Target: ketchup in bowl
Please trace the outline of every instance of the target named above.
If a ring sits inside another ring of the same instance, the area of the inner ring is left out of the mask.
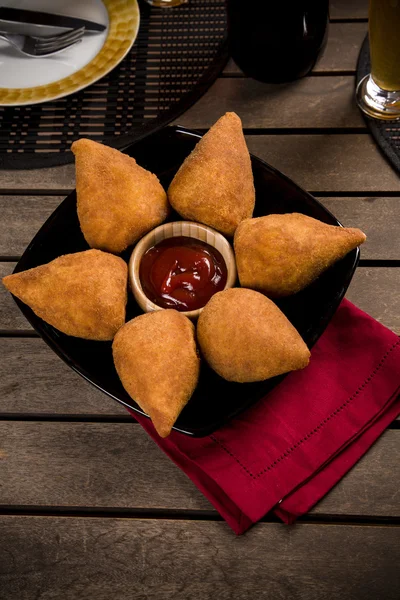
[[[165,239],[148,249],[141,259],[139,275],[143,290],[147,297],[155,304],[163,308],[173,308],[179,311],[190,311],[202,308],[215,293],[224,289],[227,279],[227,268],[221,253],[209,244],[193,238],[182,236]]]

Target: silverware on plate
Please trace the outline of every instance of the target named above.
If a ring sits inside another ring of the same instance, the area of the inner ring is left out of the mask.
[[[85,32],[85,26],[81,28],[69,31],[65,33],[53,36],[37,37],[26,35],[10,34],[0,31],[0,40],[4,40],[15,48],[21,53],[27,56],[34,57],[43,57],[53,55],[61,52],[80,42]]]
[[[50,27],[49,36],[69,30],[85,27],[86,31],[95,32],[101,32],[107,29],[105,25],[84,19],[74,17],[65,15],[54,14],[11,7],[0,7],[0,30],[9,33],[20,33],[32,35],[46,35]]]

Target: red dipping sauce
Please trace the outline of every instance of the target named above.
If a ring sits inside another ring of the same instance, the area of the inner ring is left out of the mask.
[[[190,311],[202,308],[215,293],[224,289],[227,279],[227,268],[224,260],[220,252],[208,244],[199,240],[184,236],[179,236],[165,239],[147,250],[141,259],[139,275],[143,290],[147,297],[154,303],[163,308],[173,308],[179,311]]]

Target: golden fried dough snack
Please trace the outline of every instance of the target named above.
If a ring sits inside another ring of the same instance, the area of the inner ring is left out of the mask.
[[[150,417],[158,434],[162,437],[167,437],[180,413],[194,392],[198,381],[200,361],[197,352],[193,325],[189,319],[176,310],[168,309],[148,313],[135,318],[124,325],[117,334],[113,343],[113,357],[116,370],[126,391]]]
[[[198,143],[192,153],[187,157],[175,176],[168,190],[168,198],[174,209],[184,218],[206,224],[231,237],[239,223],[244,219],[252,216],[255,200],[253,177],[250,158],[242,130],[241,119],[234,113],[226,113],[211,128]]]
[[[120,253],[146,233],[163,222],[166,218],[169,210],[166,194],[156,176],[138,165],[134,159],[112,148],[87,139],[80,139],[73,143],[71,148],[76,158],[76,176],[77,208],[81,229],[87,242],[91,247],[115,253]]]
[[[365,241],[366,235],[359,229],[332,226],[302,214],[294,213],[290,214],[275,214],[243,221],[236,230],[234,244],[239,279],[242,286],[261,291],[271,298],[287,296],[298,292],[307,286],[329,267]]]
[[[64,255],[44,265],[4,277],[2,281],[7,289],[31,308],[37,316],[64,333],[68,335],[99,341],[112,340],[118,329],[125,323],[125,311],[127,299],[127,264],[120,258],[98,250],[87,251]]]
[[[200,315],[197,326],[198,343],[207,362],[219,375],[227,380],[242,383],[260,381],[291,371],[304,368],[309,362],[310,353],[306,345],[296,330],[276,305],[262,294],[245,288],[233,288],[215,294],[205,307]]]

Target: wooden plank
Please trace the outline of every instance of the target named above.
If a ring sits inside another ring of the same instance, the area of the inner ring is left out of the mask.
[[[398,176],[378,150],[370,136],[366,134],[332,134],[304,135],[251,135],[246,138],[251,152],[265,160],[309,190],[317,192],[354,192],[362,194],[366,192],[400,192],[400,180]],[[57,190],[64,189],[67,194],[74,186],[74,165],[50,169],[41,169],[25,171],[1,171],[0,184],[0,191],[7,189],[30,191],[33,195],[36,190]]]
[[[319,199],[344,225],[358,227],[365,231],[368,237],[368,243],[363,246],[363,258],[376,259],[400,259],[400,240],[398,234],[398,224],[400,220],[400,197],[388,198],[382,197],[364,198],[348,198],[325,198]],[[0,255],[7,256],[15,256],[22,253],[37,231],[63,198],[57,197],[38,196],[34,197],[26,196],[7,197],[5,201],[0,195],[0,209],[2,216],[0,227]]]
[[[327,46],[323,54],[312,71],[316,73],[342,71],[356,71],[357,62],[362,43],[368,31],[368,23],[331,23],[329,27],[329,34]]]
[[[29,338],[0,338],[0,355],[2,359],[0,363],[0,414],[16,414],[89,415],[105,415],[110,416],[127,415],[126,410],[119,404],[95,388],[71,370],[41,339]]]
[[[30,325],[16,305],[11,295],[2,284],[0,286],[0,330],[30,330],[32,329]],[[0,263],[0,279],[6,275],[11,274],[15,267],[15,263],[12,262]]]
[[[176,123],[189,128],[208,128],[223,114],[228,111],[237,112],[241,118],[244,128],[356,128],[365,129],[365,123],[354,101],[354,78],[349,76],[323,77],[307,77],[288,84],[277,85],[264,83],[246,78],[218,78],[205,95],[192,107],[177,119]]]
[[[349,71],[355,72],[360,48],[368,29],[367,23],[354,23],[331,23],[329,27],[329,35],[327,45],[324,52],[313,69],[313,73],[327,73]],[[236,76],[243,73],[231,58],[223,71],[225,76]]]
[[[381,154],[369,135],[357,134],[353,135],[263,135],[247,136],[247,141],[250,151],[290,177],[305,189],[316,192],[349,192],[373,192],[400,191],[400,178]]]
[[[1,216],[0,225],[0,256],[14,256],[21,255],[36,233],[45,221],[62,201],[63,197],[44,196],[31,196],[27,197],[11,196],[0,196],[0,212]]]
[[[400,333],[400,297],[398,293],[399,285],[400,269],[395,267],[384,268],[377,267],[373,268],[359,268],[349,289],[349,298],[374,317],[381,321],[388,327]],[[0,330],[23,330],[32,329],[14,302],[11,295],[0,285]],[[0,263],[0,277],[12,271],[15,263]]]
[[[125,508],[132,507],[211,509],[210,504],[181,471],[166,458],[154,443],[136,423],[64,423],[42,422],[0,422],[0,482],[0,505],[80,506]]]
[[[396,430],[387,430],[353,468],[349,472],[311,511],[312,514],[327,515],[347,514],[352,515],[398,516],[400,512],[400,505],[398,497],[398,479],[397,483],[397,490],[389,491],[390,481],[392,477],[389,454],[400,458],[400,432]],[[395,467],[396,472],[399,467]]]
[[[400,529],[396,527],[323,525],[304,524],[293,527],[277,524],[259,524],[246,534],[236,538],[225,523],[147,519],[117,519],[7,516],[0,519],[2,535],[0,570],[3,600],[76,600],[80,598],[103,600],[149,599],[154,600],[207,600],[211,598],[247,600],[322,600],[397,600],[400,582],[398,564],[400,557]]]
[[[188,478],[157,447],[137,423],[91,423],[0,421],[0,506],[12,505],[49,507],[54,506],[71,507],[171,509],[211,510],[212,506]],[[398,484],[400,473],[400,431],[389,429],[339,484],[314,508],[313,513],[321,515],[347,515],[386,517],[400,517],[400,505],[398,501]]]
[[[383,197],[365,197],[363,198],[319,198],[320,202],[337,217],[342,224],[349,227],[359,227],[367,234],[367,242],[361,247],[361,255],[363,259],[400,260],[400,239],[398,235],[398,231],[400,220],[400,197],[387,198]]]
[[[54,195],[64,190],[71,191],[75,186],[75,174],[74,163],[61,166],[48,168],[25,170],[0,170],[0,191],[19,190],[19,191],[40,190],[52,190]]]
[[[330,0],[330,15],[331,19],[351,19],[368,18],[368,0]]]
[[[360,308],[391,329],[396,333],[400,335],[400,268],[394,267],[390,268],[368,268],[362,267],[357,270],[347,292],[346,297]]]

